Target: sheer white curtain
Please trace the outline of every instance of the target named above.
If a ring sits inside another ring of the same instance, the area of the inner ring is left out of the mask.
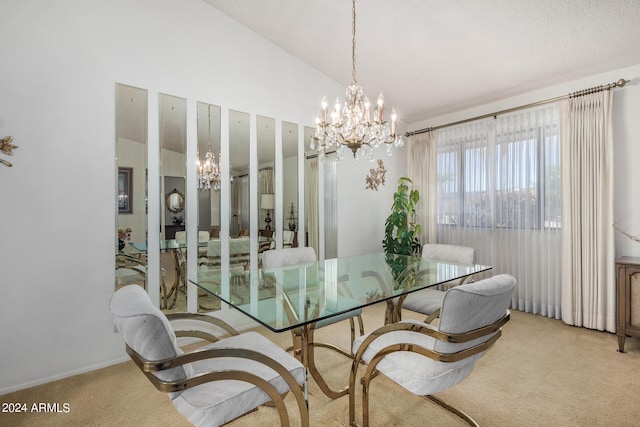
[[[567,324],[615,332],[615,287],[613,219],[613,141],[611,117],[612,95],[609,90],[597,93],[569,99],[562,103],[562,142],[563,227],[562,250],[563,265],[562,318]]]
[[[477,254],[477,262],[494,266],[491,274],[510,273],[519,280],[512,299],[512,308],[556,318],[561,317],[561,225],[560,220],[561,206],[559,123],[558,109],[555,104],[548,107],[528,110],[487,120],[439,130],[437,136],[438,242],[475,247]]]
[[[269,167],[268,168],[260,169],[258,174],[259,186],[259,194],[267,193],[274,194],[274,172],[273,168]]]
[[[409,153],[410,157],[409,166],[409,178],[413,181],[415,189],[419,190],[420,198],[418,205],[416,207],[416,223],[420,224],[422,228],[421,239],[422,244],[429,243],[437,243],[437,164],[436,160],[437,156],[437,147],[436,143],[437,133],[434,131],[412,136],[409,146]]]

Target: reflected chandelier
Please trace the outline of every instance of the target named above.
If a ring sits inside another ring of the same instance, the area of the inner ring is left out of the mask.
[[[402,147],[403,143],[401,135],[396,138],[396,122],[397,116],[395,110],[392,111],[390,124],[384,120],[383,114],[384,106],[384,100],[381,93],[378,99],[372,119],[370,102],[357,82],[356,75],[356,57],[355,53],[356,39],[356,17],[355,0],[352,0],[352,83],[346,89],[345,105],[341,108],[339,97],[336,101],[334,110],[331,114],[331,122],[327,121],[327,105],[326,97],[323,97],[321,105],[321,115],[316,118],[316,131],[310,144],[311,149],[317,149],[321,157],[327,150],[336,144],[338,160],[342,159],[346,149],[351,150],[356,160],[361,156],[374,160],[373,149],[383,143],[387,144],[387,154],[391,156],[391,146]]]
[[[220,190],[221,185],[220,180],[220,166],[219,161],[216,162],[215,156],[212,151],[211,132],[211,123],[210,106],[208,106],[208,141],[209,145],[208,150],[205,155],[204,161],[201,160],[198,149],[197,156],[197,173],[198,189],[208,190],[212,188],[217,191]],[[222,159],[220,153],[218,160]]]

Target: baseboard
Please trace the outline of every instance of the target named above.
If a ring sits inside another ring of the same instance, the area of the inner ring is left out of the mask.
[[[110,361],[86,367],[76,370],[66,372],[24,383],[5,388],[0,388],[0,396],[17,391],[56,381],[100,369],[130,360],[128,356],[123,356],[123,357]]]

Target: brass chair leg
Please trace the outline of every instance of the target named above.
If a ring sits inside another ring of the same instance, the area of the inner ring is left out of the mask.
[[[426,323],[430,323],[440,316],[440,309],[438,308],[427,317],[424,321]]]
[[[371,380],[378,376],[378,371],[375,369],[368,368],[360,379],[362,386],[362,427],[369,427],[369,393]],[[349,398],[349,425],[353,427],[360,427],[355,420],[355,382],[359,365],[354,359],[351,370],[348,390]],[[432,395],[422,396],[422,397],[435,403],[441,407],[457,416],[473,427],[479,427],[479,424],[470,416],[466,413],[448,404],[439,398]]]
[[[422,396],[426,399],[430,400],[443,408],[456,415],[465,421],[470,425],[474,427],[479,427],[478,423],[466,413],[456,408],[451,406],[442,400],[432,395]]]

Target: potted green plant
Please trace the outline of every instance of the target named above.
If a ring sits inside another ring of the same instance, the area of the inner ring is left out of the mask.
[[[393,202],[390,213],[385,222],[385,234],[383,242],[383,246],[387,262],[391,269],[394,278],[396,287],[404,285],[398,282],[398,280],[402,273],[408,267],[407,262],[407,258],[393,255],[419,256],[421,252],[421,244],[420,240],[421,226],[420,224],[415,223],[415,208],[419,200],[419,191],[409,187],[414,184],[408,177],[401,177],[398,182],[398,188],[393,197]]]

